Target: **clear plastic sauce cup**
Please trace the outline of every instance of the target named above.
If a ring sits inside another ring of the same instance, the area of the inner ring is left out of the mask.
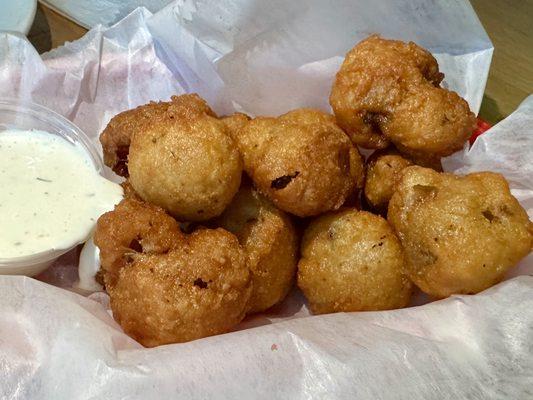
[[[104,165],[93,143],[80,129],[68,120],[55,112],[43,106],[15,99],[0,98],[0,132],[8,129],[31,130],[38,130],[47,132],[53,135],[58,135],[73,145],[77,145],[86,151],[97,173],[103,176]],[[24,256],[9,258],[0,258],[0,274],[11,274],[33,276],[45,270],[59,257],[86,240],[80,241],[77,236],[67,247],[48,250]]]

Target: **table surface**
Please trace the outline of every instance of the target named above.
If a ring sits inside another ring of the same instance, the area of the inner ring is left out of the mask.
[[[480,117],[491,123],[496,123],[515,110],[522,100],[533,92],[533,0],[494,0],[490,1],[476,0],[471,0],[471,4],[475,9],[485,29],[493,42],[495,49],[486,89],[480,112]],[[43,52],[69,41],[77,39],[85,34],[86,30],[46,7],[39,5],[35,21],[28,37],[38,51]]]

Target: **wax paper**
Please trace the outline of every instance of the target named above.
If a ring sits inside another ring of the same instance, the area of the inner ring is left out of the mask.
[[[115,23],[140,6],[144,7],[150,11],[155,12],[172,2],[172,0],[93,0],[89,1],[85,0],[40,0],[46,7],[50,8],[86,28],[91,28],[97,25],[109,25]]]
[[[395,311],[310,316],[301,293],[295,289],[284,303],[269,312],[243,321],[234,332],[187,343],[146,349],[124,334],[111,317],[107,295],[99,292],[84,296],[74,292],[79,248],[63,257],[37,279],[0,275],[0,399],[108,399],[211,398],[306,399],[310,398],[383,399],[529,398],[533,396],[533,285],[531,256],[512,273],[517,276],[475,296],[455,296],[442,301]],[[24,37],[0,32],[0,95],[32,100],[52,108],[78,124],[96,143],[99,132],[115,113],[152,100],[167,99],[173,94],[196,91],[209,100],[218,113],[240,110],[253,114],[284,112],[293,107],[313,106],[328,110],[327,98],[332,78],[347,49],[371,32],[417,42],[435,53],[446,76],[445,84],[465,97],[475,112],[480,106],[493,48],[469,4],[461,1],[269,1],[188,1],[177,1],[154,15],[140,8],[112,27],[97,26],[81,39],[40,57]],[[445,168],[461,173],[488,168],[506,174],[514,191],[531,215],[533,192],[529,160],[533,159],[533,97],[511,116],[487,132],[475,145],[445,160]]]

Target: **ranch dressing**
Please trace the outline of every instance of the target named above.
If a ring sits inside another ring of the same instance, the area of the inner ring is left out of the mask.
[[[26,256],[51,250],[67,249],[86,240],[100,215],[114,207],[122,198],[122,188],[99,175],[86,150],[80,144],[72,144],[60,136],[37,130],[0,130],[0,259]]]

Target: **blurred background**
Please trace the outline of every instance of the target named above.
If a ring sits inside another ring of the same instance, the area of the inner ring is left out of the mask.
[[[524,98],[533,93],[533,8],[533,0],[471,0],[472,5],[493,43],[495,49],[485,94],[480,112],[480,117],[493,125],[512,112]],[[37,50],[41,53],[83,36],[89,28],[99,23],[109,25],[117,21],[141,4],[154,13],[173,0],[105,0],[101,1],[41,0],[37,7],[34,21],[29,31],[28,37]],[[20,10],[20,1],[24,3],[29,0],[8,1],[17,4]]]

